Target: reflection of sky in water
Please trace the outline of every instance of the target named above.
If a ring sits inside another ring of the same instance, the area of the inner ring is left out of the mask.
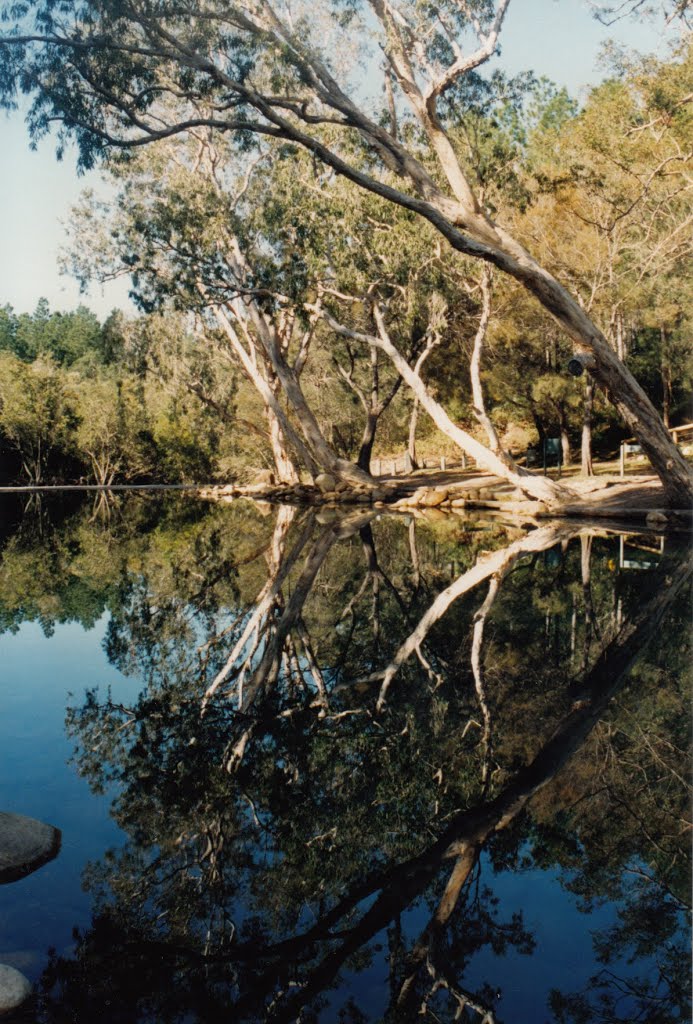
[[[40,972],[47,947],[54,946],[60,951],[71,945],[71,927],[89,924],[90,897],[81,890],[81,873],[87,861],[97,859],[123,835],[109,817],[109,800],[92,796],[87,785],[67,763],[73,748],[64,733],[64,722],[68,691],[78,696],[95,684],[113,685],[115,698],[130,699],[139,691],[137,682],[125,678],[108,663],[101,646],[106,619],[88,633],[78,624],[56,625],[54,635],[47,639],[37,623],[24,624],[16,634],[0,634],[0,747],[1,753],[0,808],[44,820],[62,830],[62,845],[58,858],[21,881],[0,887],[0,960],[16,966],[33,979]]]
[[[24,880],[0,888],[0,960],[22,969],[31,979],[39,976],[48,946],[68,952],[73,926],[85,927],[90,922],[90,897],[81,889],[81,873],[87,861],[101,858],[108,847],[118,844],[123,833],[110,821],[108,799],[90,794],[88,786],[67,763],[72,751],[63,729],[68,691],[78,696],[89,685],[113,686],[115,699],[131,700],[139,690],[137,681],[126,678],[109,665],[101,647],[106,619],[87,633],[78,624],[56,625],[53,637],[46,639],[37,623],[24,624],[16,635],[0,635],[2,678],[0,732],[3,772],[0,782],[0,807],[50,822],[63,830],[62,849],[57,859]],[[518,875],[505,871],[493,876],[485,857],[482,861],[483,880],[499,899],[502,918],[520,909],[537,943],[534,954],[528,957],[511,950],[500,959],[488,948],[474,955],[463,980],[472,989],[487,981],[503,989],[497,1004],[498,1014],[508,1021],[539,1022],[547,1017],[546,1000],[549,988],[580,989],[595,969],[590,931],[614,922],[613,907],[600,907],[588,916],[577,911],[573,896],[561,889],[556,872],[531,870]],[[387,969],[379,955],[371,967],[354,975],[346,971],[343,991],[351,991],[359,1006],[374,1015],[384,1010],[387,999]],[[413,908],[404,915],[403,926],[412,937],[421,931],[431,911],[426,906]],[[331,1019],[329,1006],[320,1017],[325,1023]],[[386,954],[386,936],[376,939]]]
[[[558,871],[530,870],[517,874],[504,870],[494,875],[485,854],[482,858],[482,883],[488,885],[499,902],[499,919],[509,919],[513,912],[522,911],[524,925],[531,933],[537,944],[532,955],[523,955],[511,948],[500,957],[487,947],[472,956],[462,982],[471,991],[478,990],[485,982],[502,991],[494,1007],[500,1018],[510,1024],[539,1024],[548,1019],[547,1000],[550,989],[557,988],[567,992],[582,989],[596,969],[591,934],[594,929],[607,927],[616,921],[614,906],[606,904],[585,915],[577,910],[574,897],[560,887]],[[346,986],[361,1009],[368,1009],[374,1016],[385,1011],[388,995],[387,964],[380,959],[387,954],[387,936],[381,933],[374,942],[382,951],[371,967],[356,974],[346,972]],[[430,917],[430,907],[418,905],[404,914],[402,920],[403,928],[413,939],[420,934]],[[329,1024],[332,1011],[327,1007],[321,1018],[322,1024]]]

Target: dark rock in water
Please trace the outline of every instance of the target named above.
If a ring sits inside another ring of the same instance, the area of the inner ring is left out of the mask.
[[[32,993],[32,986],[26,977],[20,972],[14,968],[4,964],[0,964],[0,1017],[10,1013],[22,1005]]]
[[[0,884],[16,881],[31,873],[55,857],[59,852],[62,832],[54,827],[32,818],[17,814],[0,811]]]

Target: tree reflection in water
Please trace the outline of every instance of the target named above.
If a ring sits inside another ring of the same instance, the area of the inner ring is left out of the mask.
[[[455,518],[434,526],[357,512],[320,524],[311,513],[282,508],[262,520],[244,504],[214,512],[204,529],[184,530],[169,566],[128,563],[111,587],[108,654],[120,668],[141,673],[146,687],[132,707],[93,691],[67,714],[79,769],[96,791],[113,790],[113,813],[129,841],[88,869],[85,882],[95,896],[94,919],[69,958],[54,956],[42,977],[41,1021],[429,1021],[500,1022],[496,977],[479,987],[464,981],[470,961],[480,950],[532,952],[535,940],[518,913],[506,917],[479,873],[482,850],[494,867],[553,867],[585,906],[610,898],[619,908],[614,926],[594,937],[598,971],[584,992],[552,992],[547,1010],[555,1021],[673,1021],[689,1019],[685,917],[688,893],[686,665],[686,584],[691,563],[671,539],[643,594],[610,561],[614,546],[604,533],[561,523],[529,531]],[[375,1011],[340,985],[379,963],[389,978]]]

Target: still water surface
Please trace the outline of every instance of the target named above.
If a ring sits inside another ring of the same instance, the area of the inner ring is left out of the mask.
[[[589,530],[577,524],[523,529],[480,517],[335,515],[253,505],[205,506],[191,498],[132,495],[95,508],[56,501],[4,501],[0,518],[0,809],[35,816],[63,830],[59,857],[21,881],[0,887],[0,962],[18,967],[35,983],[37,995],[20,1019],[45,1022],[360,1022],[451,1021],[520,1024],[539,1022],[640,1021],[657,1024],[689,1019],[689,610],[687,538]]]

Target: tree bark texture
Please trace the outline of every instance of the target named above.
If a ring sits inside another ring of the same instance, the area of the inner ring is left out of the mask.
[[[584,390],[583,417],[581,440],[581,471],[584,476],[593,476],[592,451],[592,415],[594,388],[593,380],[586,376]]]
[[[670,418],[672,398],[672,377],[671,364],[669,355],[667,334],[665,328],[661,326],[660,331],[661,345],[660,368],[662,387],[662,416],[664,424],[666,428],[670,428]]]

